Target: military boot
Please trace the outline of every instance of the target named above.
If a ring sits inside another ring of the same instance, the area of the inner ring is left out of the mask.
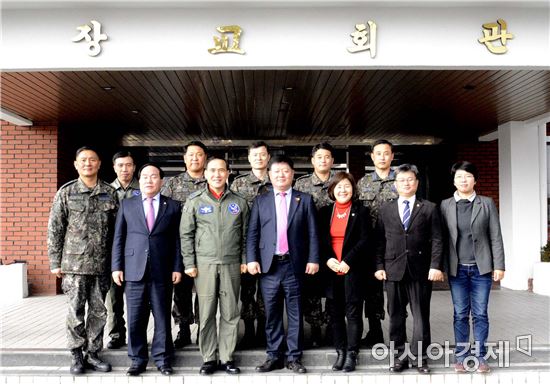
[[[186,346],[187,345],[191,344],[191,340],[190,329],[188,324],[180,324],[180,329],[175,340],[174,341],[174,348],[176,349],[180,349]]]
[[[97,352],[87,352],[85,362],[87,367],[92,369],[93,370],[101,372],[110,372],[112,368],[110,364],[101,360],[98,355]]]
[[[76,349],[71,349],[71,360],[70,373],[74,375],[77,375],[82,374],[85,372],[84,361],[82,350],[81,348],[74,348]]]
[[[256,335],[255,334],[254,321],[253,319],[251,320],[246,320],[244,321],[245,329],[244,335],[240,342],[239,343],[238,348],[242,350],[250,349],[250,348],[254,347]]]

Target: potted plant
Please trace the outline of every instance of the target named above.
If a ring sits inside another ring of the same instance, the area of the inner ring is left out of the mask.
[[[541,262],[534,264],[533,269],[533,292],[539,294],[550,296],[550,242],[541,248]]]

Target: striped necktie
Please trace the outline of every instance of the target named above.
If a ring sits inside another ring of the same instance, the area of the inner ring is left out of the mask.
[[[408,229],[410,221],[410,211],[409,202],[408,200],[404,200],[403,202],[405,205],[403,213],[403,227],[405,231]]]

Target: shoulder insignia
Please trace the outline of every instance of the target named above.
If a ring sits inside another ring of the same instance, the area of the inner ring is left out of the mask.
[[[310,174],[303,175],[297,178],[296,181],[308,178],[312,176],[311,172]]]

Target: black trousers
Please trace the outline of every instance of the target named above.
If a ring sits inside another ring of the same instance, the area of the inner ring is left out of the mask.
[[[413,280],[408,276],[400,281],[386,281],[387,301],[387,306],[389,318],[389,326],[390,342],[394,342],[394,348],[398,353],[397,358],[401,360],[406,360],[406,356],[404,356],[407,340],[406,327],[406,320],[407,316],[406,307],[408,303],[413,319],[413,333],[410,345],[410,353],[414,356],[421,360],[427,359],[427,347],[431,342],[430,319],[430,305],[432,290],[432,282],[425,280]],[[421,342],[421,346],[419,349],[419,342]]]
[[[344,276],[337,276],[334,283],[334,296],[329,307],[331,312],[331,320],[334,344],[337,350],[346,350],[358,352],[363,329],[362,310],[363,300],[351,301],[346,301],[346,296],[344,282]]]

